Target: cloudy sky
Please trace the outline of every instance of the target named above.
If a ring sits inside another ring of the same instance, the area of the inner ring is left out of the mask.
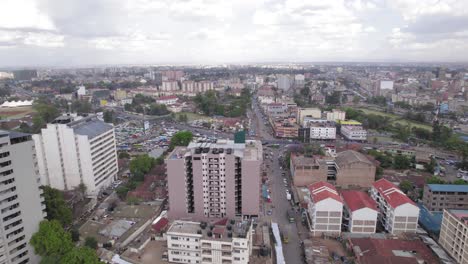
[[[468,0],[0,0],[0,66],[69,66],[115,64],[212,63],[273,62],[283,61],[296,62],[332,61],[468,61]]]

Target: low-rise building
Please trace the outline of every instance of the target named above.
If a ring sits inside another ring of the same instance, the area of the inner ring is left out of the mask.
[[[222,263],[243,264],[249,263],[249,258],[252,252],[252,221],[240,221],[235,222],[225,219],[208,226],[204,223],[184,221],[175,221],[170,227],[167,232],[168,261],[174,263],[195,263],[218,264]]]
[[[347,112],[336,109],[334,109],[330,112],[326,112],[326,119],[329,121],[337,122],[338,121],[344,121],[346,118],[346,113]]]
[[[287,120],[281,120],[277,121],[273,121],[273,128],[275,136],[279,138],[296,138],[298,137],[299,127],[298,125],[294,123]]]
[[[418,225],[419,212],[420,208],[397,187],[392,183],[385,179],[380,179],[373,184],[370,193],[372,198],[377,202],[379,210],[379,219],[386,231],[392,234],[397,234],[405,232],[415,233]]]
[[[320,119],[321,117],[321,110],[318,108],[298,108],[297,111],[297,116],[296,114],[298,124],[303,124],[304,118],[307,117],[311,117],[315,119]]]
[[[170,105],[176,104],[178,100],[178,97],[174,95],[171,95],[167,96],[162,96],[156,99],[156,102],[157,104]]]
[[[347,247],[352,250],[355,256],[355,263],[360,264],[371,264],[380,263],[385,264],[389,263],[394,264],[415,264],[419,263],[432,264],[436,264],[441,263],[438,258],[425,243],[420,240],[385,239],[380,239],[364,237],[362,238],[352,238],[348,239]]]
[[[335,160],[336,172],[336,185],[344,188],[353,187],[370,187],[374,183],[375,179],[376,166],[364,155],[356,151],[350,150],[346,150],[348,151],[339,152]]]
[[[356,125],[342,125],[341,128],[341,134],[345,139],[353,141],[366,141],[367,139],[367,132],[362,126]]]
[[[341,197],[343,198],[345,211],[344,212],[344,224],[349,232],[354,233],[371,234],[376,232],[377,217],[378,215],[377,203],[365,192],[350,190],[342,190],[341,193]]]
[[[290,170],[294,186],[307,186],[316,182],[323,181],[327,181],[327,166],[326,161],[312,157],[306,157],[302,155],[295,153],[291,153],[290,164]]]
[[[468,210],[444,210],[440,233],[439,238],[439,243],[449,254],[452,257],[459,263],[468,263]]]
[[[336,189],[332,184],[323,181],[312,184],[308,186],[311,198],[308,205],[308,211],[311,222],[311,231],[314,236],[319,236],[323,234],[332,235],[340,235],[341,230],[343,207],[343,202]]]
[[[304,139],[313,140],[331,140],[336,139],[336,128],[335,123],[326,121],[328,122],[308,122],[308,126],[305,130]]]
[[[441,184],[427,184],[424,189],[423,196],[423,203],[426,208],[430,211],[442,211],[445,209],[468,209],[468,185]]]

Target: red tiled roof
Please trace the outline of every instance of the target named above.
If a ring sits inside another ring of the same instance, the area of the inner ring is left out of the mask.
[[[331,184],[326,182],[320,181],[322,182],[317,182],[310,185],[308,187],[310,191],[312,200],[316,203],[325,199],[330,198],[334,199],[339,202],[343,202],[341,198],[338,194],[335,187]]]
[[[416,206],[416,204],[409,198],[397,187],[392,183],[385,179],[381,179],[373,183],[373,186],[393,209],[401,205],[408,203]]]
[[[344,202],[352,212],[363,208],[369,208],[377,211],[377,204],[367,193],[359,191],[346,190],[342,190],[344,191],[341,191],[341,195],[343,198]]]
[[[161,232],[168,224],[169,222],[167,218],[164,217],[162,218],[156,223],[152,225],[153,230],[157,232]]]
[[[358,247],[363,254],[362,256],[356,256],[360,259],[359,263],[399,263],[415,263],[413,262],[384,262],[383,258],[395,259],[394,251],[399,250],[407,252],[412,252],[416,258],[423,259],[428,264],[432,264],[439,263],[438,259],[426,245],[421,240],[417,240],[387,239],[361,238],[351,238],[350,241],[353,247]],[[377,256],[379,261],[374,261]],[[407,259],[412,259],[411,257],[407,257]]]

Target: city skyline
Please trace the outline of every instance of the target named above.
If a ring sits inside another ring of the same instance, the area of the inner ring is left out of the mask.
[[[468,55],[464,52],[468,47],[468,2],[455,0],[437,1],[374,1],[370,0],[308,1],[291,0],[225,1],[196,0],[162,1],[141,0],[124,2],[107,0],[62,2],[55,0],[8,0],[3,2],[0,12],[0,67],[41,66],[71,66],[121,64],[196,64],[274,62],[349,62],[353,61],[370,62],[468,62]]]

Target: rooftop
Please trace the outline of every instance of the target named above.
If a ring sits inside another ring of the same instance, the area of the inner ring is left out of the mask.
[[[434,264],[439,263],[437,258],[427,246],[421,240],[410,240],[412,241],[397,239],[386,239],[364,238],[351,238],[350,241],[354,252],[360,260],[359,263],[367,264],[376,263],[400,263],[404,264],[409,263],[423,263],[419,261],[429,264]]]
[[[337,153],[336,162],[340,167],[345,165],[348,164],[356,162],[361,162],[365,163],[369,165],[373,165],[373,164],[367,157],[360,153],[356,151],[352,150],[347,150],[345,151]]]
[[[397,187],[392,183],[385,179],[381,179],[373,183],[373,186],[393,209],[401,205],[408,203],[413,205],[416,206],[416,204],[409,198]]]
[[[465,225],[468,225],[468,210],[457,210],[451,209],[453,210],[448,210],[450,213],[461,221],[465,223]]]
[[[345,120],[343,122],[343,120],[338,122],[342,125],[361,125],[363,124],[359,122],[354,120]]]
[[[317,182],[310,185],[308,187],[311,193],[311,198],[314,203],[330,198],[342,203],[343,202],[341,197],[339,196],[337,191],[335,187],[331,184],[330,183],[321,181],[322,182]]]
[[[224,153],[228,155],[232,154],[238,157],[248,160],[262,160],[262,146],[260,141],[252,140],[248,140],[244,143],[236,143],[232,140],[223,140],[219,139],[215,142],[197,142],[193,141],[186,147],[176,147],[173,152],[169,155],[169,159],[179,159],[189,155],[212,154],[216,155]]]
[[[468,193],[468,185],[464,185],[446,184],[427,184],[428,188],[432,191],[441,192],[464,192]]]
[[[179,221],[181,220],[174,221],[167,231],[168,234],[173,233],[189,234],[201,237],[201,238],[209,240],[214,240],[229,241],[233,238],[246,238],[247,235],[251,228],[252,222],[250,221],[240,221],[223,219],[213,223],[206,223],[186,221]]]
[[[369,208],[377,211],[377,204],[367,193],[359,191],[349,190],[344,190],[340,192],[343,198],[344,202],[352,212],[363,208]]]

